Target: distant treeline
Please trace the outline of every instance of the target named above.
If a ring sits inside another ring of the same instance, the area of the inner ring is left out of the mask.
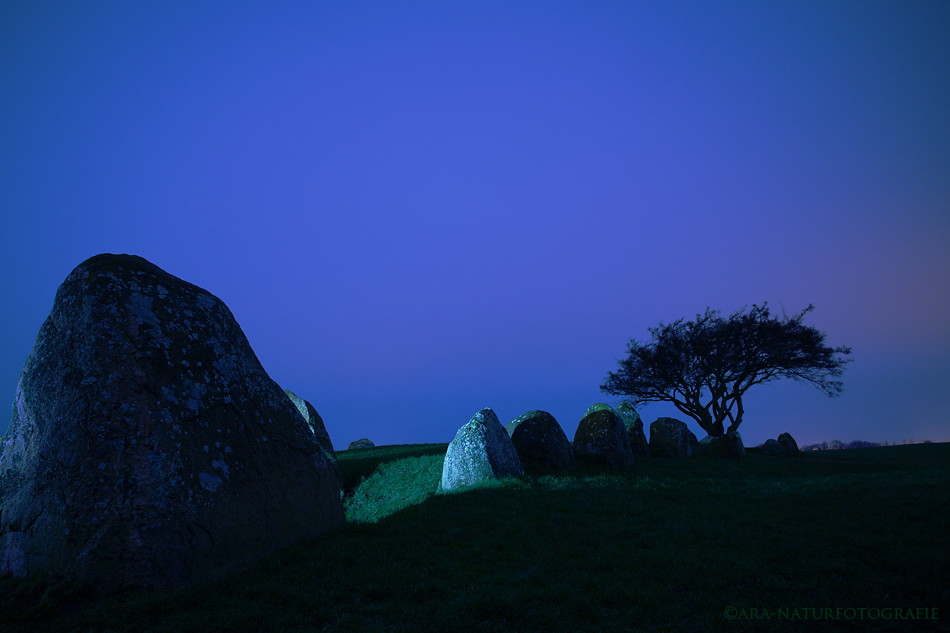
[[[885,441],[881,443],[857,440],[847,443],[842,442],[838,440],[833,440],[830,442],[826,441],[818,444],[807,445],[800,448],[801,451],[831,450],[857,448],[863,448],[885,446],[892,446],[899,445],[895,442],[891,442]],[[914,439],[908,439],[901,442],[902,445],[915,444]],[[915,443],[922,444],[933,443],[929,440],[923,440]]]

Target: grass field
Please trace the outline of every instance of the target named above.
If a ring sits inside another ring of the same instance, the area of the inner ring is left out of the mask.
[[[177,593],[128,595],[90,604],[70,588],[0,581],[0,632],[35,633],[46,631],[146,632],[439,631],[571,632],[584,631],[950,631],[950,443],[803,453],[790,458],[750,454],[738,461],[641,459],[632,473],[620,474],[587,465],[571,476],[539,473],[447,494],[436,494],[446,444],[391,446],[339,453],[347,504],[347,524],[339,531],[279,552],[255,567],[217,583]]]

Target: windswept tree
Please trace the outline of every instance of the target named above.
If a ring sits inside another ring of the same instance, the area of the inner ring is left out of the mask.
[[[648,402],[671,402],[681,411],[694,419],[711,436],[718,437],[738,429],[744,413],[742,397],[751,386],[783,378],[811,383],[832,398],[843,391],[843,384],[839,379],[848,360],[841,357],[852,352],[848,346],[833,348],[824,345],[825,334],[802,322],[805,315],[815,307],[811,304],[797,316],[771,317],[766,302],[747,311],[740,310],[727,319],[709,308],[693,322],[679,321],[649,329],[654,341],[642,345],[632,338],[628,346],[629,357],[619,361],[618,371],[609,373],[600,390],[610,395],[620,395],[635,406]]]

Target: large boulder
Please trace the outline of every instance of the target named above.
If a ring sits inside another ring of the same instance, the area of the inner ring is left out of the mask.
[[[284,392],[295,406],[307,423],[318,443],[339,476],[339,471],[338,460],[329,435],[325,427],[323,420],[311,403],[296,395],[293,391],[284,389]]]
[[[493,478],[518,477],[523,475],[523,469],[518,455],[510,437],[491,408],[485,408],[476,413],[468,423],[460,428],[454,439],[449,445],[444,459],[441,486],[442,490],[450,490],[479,483]]]
[[[742,439],[738,431],[734,431],[718,437],[706,436],[699,443],[703,455],[713,457],[739,459],[745,454],[745,451]]]
[[[669,457],[696,457],[699,453],[699,445],[695,436],[687,427],[685,423],[674,418],[660,417],[650,425],[650,452],[652,456]]]
[[[777,441],[783,448],[786,454],[796,454],[800,452],[800,450],[797,443],[791,435],[786,432],[778,436]]]
[[[759,452],[766,455],[777,456],[786,454],[784,447],[777,441],[773,439],[769,439],[760,447]]]
[[[634,457],[630,448],[630,442],[623,421],[608,404],[598,403],[590,407],[580,421],[575,434],[573,446],[576,457],[619,468],[630,468],[634,463]]]
[[[647,456],[649,453],[648,442],[644,430],[644,426],[641,418],[639,414],[630,403],[622,402],[614,409],[623,421],[629,439],[631,451],[634,455]]]
[[[508,423],[506,429],[524,468],[568,470],[576,468],[577,464],[568,438],[554,417],[549,413],[537,410],[532,410]]]
[[[362,438],[351,442],[348,446],[348,450],[355,450],[373,448],[376,446],[372,441],[367,438]]]
[[[137,256],[102,254],[83,262],[64,280],[21,373],[15,395],[13,419],[0,453],[0,571],[22,576],[47,574],[81,582],[103,594],[125,589],[170,589],[218,577],[276,549],[341,526],[344,520],[340,483],[312,431],[280,387],[267,375],[227,306],[218,298]]]

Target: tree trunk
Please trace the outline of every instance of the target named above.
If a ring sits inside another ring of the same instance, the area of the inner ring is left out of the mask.
[[[743,407],[741,397],[737,395],[736,399],[737,411],[734,421],[730,425],[727,431],[729,433],[737,431],[740,424],[741,424],[743,413]]]
[[[722,422],[713,420],[712,416],[706,408],[700,408],[697,420],[699,424],[707,434],[713,437],[720,437],[724,434]]]

